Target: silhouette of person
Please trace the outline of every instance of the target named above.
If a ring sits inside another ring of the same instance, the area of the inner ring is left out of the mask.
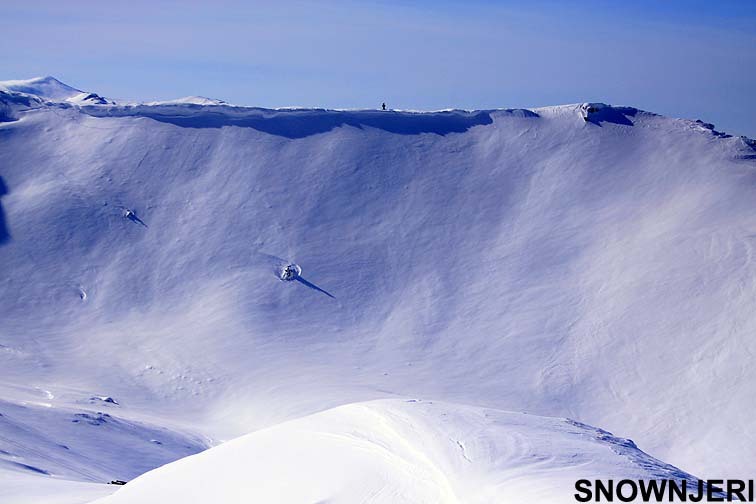
[[[386,108],[386,103],[384,103],[386,102],[382,103],[382,110],[384,110],[385,112]]]

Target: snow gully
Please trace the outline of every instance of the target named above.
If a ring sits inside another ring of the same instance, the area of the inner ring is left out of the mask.
[[[754,502],[754,480],[700,480],[694,481],[668,479],[648,480],[635,480],[623,479],[616,482],[612,480],[593,480],[582,479],[576,481],[574,499],[579,502],[728,502],[736,500],[740,502]]]

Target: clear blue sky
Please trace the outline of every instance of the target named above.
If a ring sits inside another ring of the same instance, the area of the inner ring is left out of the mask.
[[[392,107],[413,109],[523,107],[592,101],[629,105],[672,116],[705,119],[724,131],[756,137],[756,0],[593,1],[573,2],[541,1],[339,1],[213,2],[132,0],[127,2],[4,1],[0,13],[0,80],[52,74],[70,85],[116,98],[150,100],[202,94],[240,104],[266,106],[376,107],[384,100]]]

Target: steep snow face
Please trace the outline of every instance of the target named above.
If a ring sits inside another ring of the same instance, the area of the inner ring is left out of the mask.
[[[259,431],[146,474],[97,504],[182,502],[187,503],[221,502],[229,504],[254,502],[411,503],[571,502],[577,479],[613,478],[654,479],[696,479],[646,455],[628,441],[575,422],[452,404],[391,400],[346,405]]]
[[[650,453],[705,478],[756,471],[748,434],[754,427],[753,370],[756,288],[752,251],[755,229],[756,155],[752,142],[723,135],[701,123],[670,119],[630,109],[605,107],[584,119],[579,105],[541,109],[424,113],[368,111],[276,110],[186,104],[122,106],[34,103],[0,94],[7,114],[0,126],[0,349],[0,397],[15,404],[34,399],[34,390],[47,390],[58,398],[53,408],[100,412],[102,408],[80,404],[93,396],[116,397],[123,422],[144,422],[226,439],[327,408],[384,397],[417,397],[576,419],[631,437]],[[296,262],[303,270],[297,281],[280,282],[281,267]]]

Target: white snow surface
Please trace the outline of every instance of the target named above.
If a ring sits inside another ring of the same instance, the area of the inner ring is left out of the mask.
[[[100,95],[79,90],[61,82],[52,76],[46,76],[23,80],[16,80],[0,81],[0,91],[7,93],[15,93],[39,99],[45,101],[69,103],[81,105],[100,104],[111,104],[115,103],[99,96]]]
[[[76,103],[56,82],[5,81],[0,90],[0,415],[0,502],[31,502],[47,489],[60,502],[87,502],[116,488],[92,483],[128,478],[234,437],[246,436],[142,475],[113,495],[112,502],[178,502],[229,486],[225,502],[267,501],[488,502],[515,494],[571,503],[576,474],[641,476],[642,470],[679,471],[596,429],[563,420],[566,416],[631,438],[647,453],[700,477],[735,478],[754,473],[755,373],[753,366],[756,291],[753,247],[756,236],[756,143],[719,133],[707,124],[659,116],[629,108],[606,107],[584,121],[578,104],[532,110],[450,111],[427,113],[306,109],[280,110],[188,103],[125,105]],[[293,283],[276,278],[282,264],[300,263],[305,275]]]
[[[84,92],[63,83],[51,76],[46,76],[23,80],[14,80],[0,81],[0,90],[8,92],[13,92],[27,94],[54,101],[65,101],[79,95]]]
[[[690,476],[648,457],[626,440],[571,421],[464,406],[392,399],[350,404],[264,429],[146,474],[97,504],[157,503],[172,502],[190,503],[221,502],[229,504],[255,502],[327,502],[331,503],[376,502],[395,503],[416,502],[439,503],[544,502],[568,502],[577,478],[684,478]]]
[[[199,96],[188,96],[182,98],[171,100],[147,102],[146,105],[164,105],[179,104],[202,105],[221,105],[226,103],[221,100]]]

